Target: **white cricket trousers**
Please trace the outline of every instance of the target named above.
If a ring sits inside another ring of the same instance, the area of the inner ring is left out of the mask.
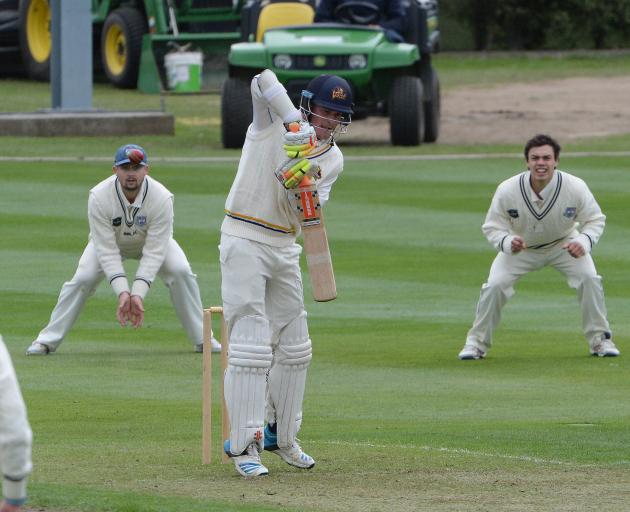
[[[541,269],[546,266],[551,266],[566,276],[569,287],[577,290],[578,299],[581,309],[583,331],[591,349],[601,341],[603,333],[610,332],[601,277],[597,274],[591,254],[575,259],[559,244],[547,250],[527,250],[514,254],[498,253],[491,267],[487,282],[482,286],[474,323],[468,333],[466,342],[476,346],[487,352],[492,344],[492,335],[500,321],[502,308],[514,292],[513,286],[524,274]]]
[[[81,257],[76,271],[72,279],[64,284],[48,324],[39,334],[36,341],[47,345],[52,353],[57,349],[79,316],[88,297],[92,295],[105,276],[101,268],[92,242],[90,240]],[[179,319],[193,345],[201,344],[203,340],[202,327],[202,305],[196,277],[183,251],[174,239],[171,239],[167,248],[166,256],[158,274],[169,290],[171,299]]]
[[[302,248],[294,243],[287,247],[276,247],[222,233],[220,248],[223,310],[229,333],[228,367],[224,377],[225,397],[231,421],[230,444],[232,453],[239,453],[255,440],[262,450],[262,427],[265,419],[278,424],[278,446],[291,446],[301,423],[301,412],[307,368],[311,358],[311,342],[308,335],[299,258]]]

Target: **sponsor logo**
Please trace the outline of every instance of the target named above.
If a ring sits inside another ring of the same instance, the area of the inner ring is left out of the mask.
[[[576,215],[576,207],[568,207],[564,210],[563,215],[563,216],[570,219],[575,217]]]
[[[112,219],[112,226],[116,227],[121,226],[122,220],[121,216],[116,218]]]
[[[347,97],[347,93],[342,87],[338,86],[333,89],[331,94],[332,98],[332,99],[345,100]]]
[[[517,209],[508,209],[507,211],[508,215],[512,218],[517,218],[519,217],[519,213]]]
[[[262,431],[261,430],[257,430],[254,436],[255,440],[257,441],[261,441],[263,437]]]
[[[316,67],[322,68],[322,67],[326,66],[326,56],[319,55],[313,57],[313,65]]]
[[[146,216],[137,216],[135,220],[135,224],[138,226],[145,226],[146,224],[147,219]]]

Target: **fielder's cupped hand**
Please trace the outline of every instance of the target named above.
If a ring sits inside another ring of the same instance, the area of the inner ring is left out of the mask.
[[[520,252],[525,249],[526,249],[526,245],[524,240],[520,237],[518,236],[514,236],[511,243],[511,250],[512,254],[516,254]]]
[[[128,292],[124,292],[119,295],[119,301],[116,315],[121,326],[125,327],[130,322],[136,329],[142,325],[144,317],[144,310],[142,298],[136,295],[131,296]]]
[[[585,250],[583,246],[578,242],[573,241],[565,243],[562,247],[567,250],[570,255],[574,258],[579,258],[585,255]]]
[[[144,317],[144,311],[143,301],[141,297],[137,295],[131,295],[131,301],[130,318],[133,326],[136,328],[140,327],[143,323]]]
[[[311,125],[304,121],[297,123],[299,122],[290,123],[288,131],[284,134],[284,143],[283,147],[289,159],[300,158],[310,153],[317,145],[317,137],[314,129]]]

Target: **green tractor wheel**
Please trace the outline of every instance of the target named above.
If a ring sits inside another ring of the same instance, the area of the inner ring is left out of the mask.
[[[101,57],[104,70],[110,82],[114,85],[121,88],[135,88],[137,84],[142,46],[142,38],[147,29],[146,22],[142,13],[137,9],[126,7],[122,7],[111,12],[106,18],[101,35]]]
[[[51,12],[48,0],[22,0],[19,6],[20,45],[23,63],[29,78],[45,81],[49,79],[50,71],[50,58],[52,45],[50,31]]]
[[[414,76],[399,76],[394,79],[390,90],[389,98],[390,136],[392,144],[406,146],[420,145],[424,139],[425,125],[425,120],[423,104],[423,90],[421,80]]]
[[[425,126],[424,141],[431,143],[436,141],[439,135],[440,119],[440,86],[437,72],[431,67],[425,85],[424,83],[425,91],[424,111],[425,121]]]
[[[221,99],[221,122],[222,140],[224,148],[242,148],[248,127],[253,118],[251,93],[249,83],[238,78],[230,77],[223,84]]]

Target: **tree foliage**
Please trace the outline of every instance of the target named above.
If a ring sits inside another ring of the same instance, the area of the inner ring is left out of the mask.
[[[575,48],[593,48],[597,49],[630,46],[630,0],[530,0],[526,2],[519,0],[450,0],[441,4],[442,12],[470,26],[473,36],[475,50],[501,49],[524,50]]]

